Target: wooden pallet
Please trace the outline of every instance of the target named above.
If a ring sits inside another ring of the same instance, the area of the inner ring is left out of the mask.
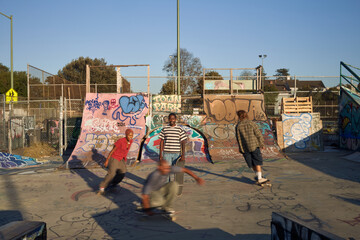
[[[283,98],[282,101],[282,113],[288,114],[291,113],[312,113],[313,111],[312,100],[312,96],[308,97],[304,97],[288,98]]]

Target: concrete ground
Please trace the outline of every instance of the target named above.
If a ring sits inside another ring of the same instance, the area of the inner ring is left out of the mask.
[[[183,195],[177,199],[174,207],[179,212],[174,222],[158,217],[143,219],[134,212],[135,206],[134,201],[138,201],[144,179],[155,168],[155,164],[139,165],[128,169],[127,177],[114,191],[104,196],[98,196],[95,192],[106,171],[102,169],[56,170],[57,161],[31,168],[0,171],[0,225],[16,220],[24,220],[43,221],[47,223],[48,239],[145,239],[208,239],[271,239],[270,221],[272,212],[285,212],[315,227],[337,235],[346,239],[350,237],[360,240],[360,161],[344,159],[352,152],[341,150],[328,150],[323,152],[289,153],[285,159],[264,162],[264,175],[272,181],[273,187],[260,187],[253,184],[253,173],[248,169],[243,161],[230,161],[196,164],[186,165],[194,172],[206,180],[206,186],[199,186],[187,175]]]

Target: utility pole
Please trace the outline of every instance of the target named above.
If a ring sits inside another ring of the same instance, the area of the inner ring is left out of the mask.
[[[11,38],[10,36],[11,40],[11,89],[13,89],[13,17],[12,15],[8,16],[0,12],[0,14],[10,19],[11,23]]]
[[[180,13],[179,4],[180,0],[177,0],[177,77],[177,86],[178,84],[177,90],[177,94],[180,95],[181,95],[180,82],[180,63],[180,29]]]

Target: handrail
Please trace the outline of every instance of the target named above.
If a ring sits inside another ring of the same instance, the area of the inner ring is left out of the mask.
[[[356,81],[360,83],[360,77],[352,70],[348,67],[350,66],[354,68],[359,69],[357,68],[352,66],[345,63],[341,61],[340,62],[340,88],[341,86],[341,78],[345,79],[351,86],[355,88],[357,92],[360,92],[359,88],[356,86],[348,79],[351,76],[346,76],[342,74],[342,70],[341,67],[344,67],[348,72],[352,74],[351,78]]]

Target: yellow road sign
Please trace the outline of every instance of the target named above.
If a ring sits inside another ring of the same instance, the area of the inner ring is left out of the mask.
[[[18,94],[15,90],[11,88],[11,89],[6,92],[6,103],[9,103],[10,101],[17,102],[18,100]]]

